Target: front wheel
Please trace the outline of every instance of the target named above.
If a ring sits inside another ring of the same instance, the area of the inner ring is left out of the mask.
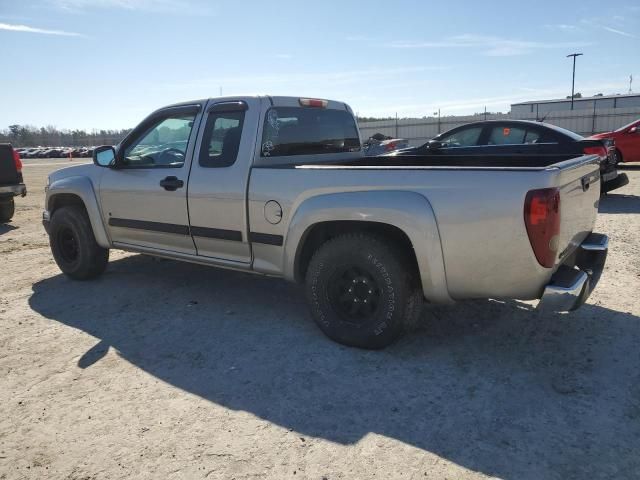
[[[98,277],[106,268],[109,256],[109,250],[104,248],[97,244],[87,213],[83,208],[76,206],[64,206],[55,211],[51,219],[49,230],[50,244],[54,259],[62,272],[73,279],[82,280]]]
[[[366,234],[351,234],[334,238],[321,246],[310,261],[306,276],[306,294],[313,319],[322,331],[330,338],[345,345],[369,349],[381,349],[393,343],[401,334],[405,326],[416,319],[422,304],[422,293],[407,252],[399,252],[388,246],[389,242],[380,237]]]
[[[15,211],[15,205],[13,197],[8,199],[0,199],[0,223],[5,223],[10,221],[14,215]]]

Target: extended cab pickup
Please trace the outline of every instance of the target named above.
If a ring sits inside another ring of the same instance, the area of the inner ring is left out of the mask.
[[[109,249],[114,248],[274,276],[305,284],[311,315],[325,335],[343,344],[378,349],[391,343],[419,313],[423,299],[435,304],[475,298],[542,299],[538,307],[550,311],[570,311],[584,303],[600,277],[607,253],[607,236],[593,232],[601,186],[597,155],[562,156],[519,159],[517,168],[511,158],[484,156],[364,157],[353,111],[343,102],[301,98],[260,96],[202,100],[161,108],[142,121],[117,147],[98,147],[94,152],[94,165],[74,166],[50,175],[43,219],[55,261],[67,276],[84,280],[101,274],[107,266]]]
[[[18,153],[13,149],[11,144],[0,144],[0,223],[5,223],[10,221],[14,215],[15,209],[14,197],[19,195],[25,197],[27,192],[25,184],[23,183],[22,168],[22,164]]]

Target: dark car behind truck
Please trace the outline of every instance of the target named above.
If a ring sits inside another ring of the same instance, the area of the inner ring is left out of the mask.
[[[0,144],[0,223],[5,223],[11,220],[15,210],[14,197],[19,195],[23,197],[27,195],[26,187],[23,181],[22,170],[22,165],[19,154],[12,148],[11,144]]]
[[[466,124],[440,134],[425,144],[420,146],[398,150],[389,154],[399,156],[442,156],[444,161],[450,157],[473,156],[503,157],[509,161],[504,166],[518,166],[529,163],[531,158],[539,159],[550,156],[565,155],[597,155],[600,159],[601,192],[605,193],[628,184],[628,176],[617,171],[616,148],[612,138],[587,139],[575,133],[551,124],[522,120],[490,120]]]

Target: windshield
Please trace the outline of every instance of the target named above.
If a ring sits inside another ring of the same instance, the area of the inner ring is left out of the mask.
[[[131,166],[139,166],[143,165],[152,166],[181,166],[184,162],[188,141],[193,125],[195,114],[178,116],[170,116],[159,120],[130,144],[125,148],[123,164]]]

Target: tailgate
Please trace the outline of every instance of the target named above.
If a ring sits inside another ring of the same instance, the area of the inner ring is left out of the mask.
[[[597,214],[600,195],[600,185],[599,158],[593,154],[581,157],[555,165],[560,169],[557,186],[560,190],[560,231],[557,263],[561,263],[565,257],[571,253],[588,235],[594,228]]]
[[[0,185],[13,185],[21,182],[20,181],[13,157],[13,150],[10,144],[0,144]]]

